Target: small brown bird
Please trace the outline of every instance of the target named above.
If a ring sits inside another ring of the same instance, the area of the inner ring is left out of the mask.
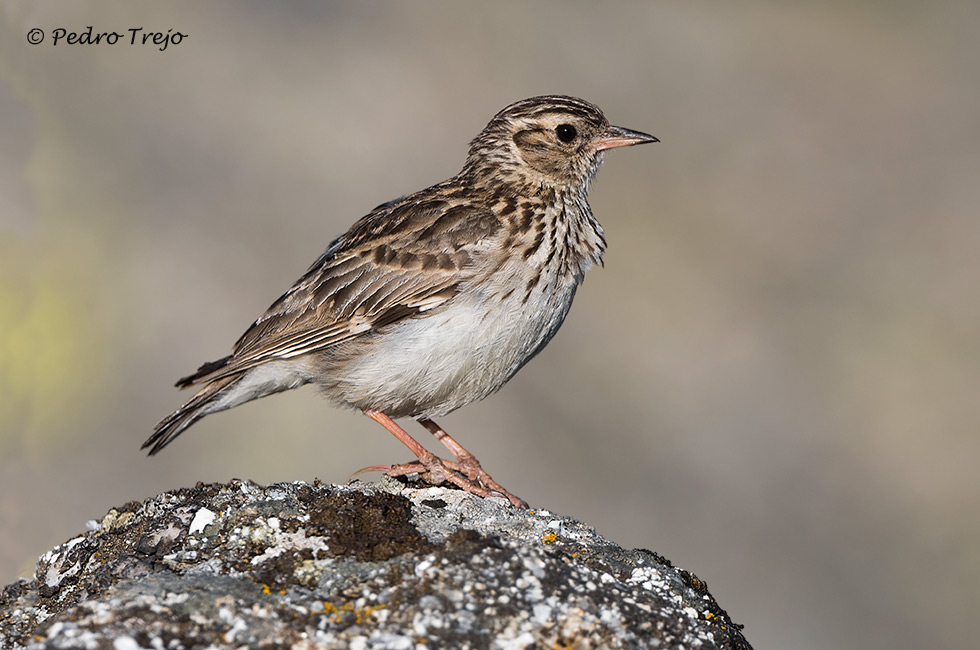
[[[557,333],[587,270],[601,261],[605,245],[603,231],[587,203],[587,191],[607,149],[659,141],[651,135],[610,125],[598,107],[574,97],[554,95],[524,99],[501,110],[471,143],[464,168],[452,179],[377,207],[329,245],[323,256],[238,339],[230,356],[202,365],[196,373],[178,380],[177,387],[204,385],[191,399],[159,423],[144,445],[153,456],[201,417],[262,397],[314,382],[334,404],[358,409],[387,428],[419,458],[415,463],[369,467],[395,476],[416,473],[432,484],[450,482],[481,497],[497,493],[524,508],[527,504],[494,481],[471,455],[432,420],[497,391]],[[393,418],[414,417],[453,453],[455,460],[437,458],[394,422]]]

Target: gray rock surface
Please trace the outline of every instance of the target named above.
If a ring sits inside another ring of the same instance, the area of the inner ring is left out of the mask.
[[[198,485],[113,509],[90,530],[41,556],[33,579],[9,584],[0,594],[0,647],[62,648],[169,649],[217,647],[395,649],[432,649],[751,648],[699,579],[650,551],[620,549],[580,522],[541,510],[527,512],[512,507],[503,499],[482,499],[455,489],[418,488],[385,477],[381,484],[335,485],[295,483],[262,486],[235,480],[227,484]]]

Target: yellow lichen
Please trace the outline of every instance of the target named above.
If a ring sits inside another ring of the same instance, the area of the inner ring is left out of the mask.
[[[330,602],[322,601],[322,613],[329,615],[334,623],[340,623],[346,614],[353,615],[355,623],[359,624],[364,622],[370,616],[377,611],[386,608],[386,605],[380,604],[361,608],[357,608],[350,602],[342,604],[338,607]]]

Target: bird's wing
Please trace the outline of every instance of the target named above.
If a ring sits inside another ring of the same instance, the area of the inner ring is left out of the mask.
[[[500,220],[487,209],[451,199],[422,198],[416,195],[378,207],[337,239],[296,284],[281,296],[238,340],[231,356],[202,366],[198,372],[177,382],[180,387],[224,377],[275,359],[287,359],[314,352],[437,307],[453,297],[461,284],[471,278],[479,265],[474,263],[501,229]]]

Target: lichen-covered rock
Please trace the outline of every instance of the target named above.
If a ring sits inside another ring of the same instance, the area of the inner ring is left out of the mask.
[[[387,477],[381,484],[343,486],[297,483],[261,487],[247,481],[195,486],[115,508],[88,531],[41,556],[33,580],[9,584],[0,594],[0,647],[62,648],[173,649],[210,647],[451,649],[750,648],[741,633],[696,577],[646,550],[627,551],[607,541],[582,523],[544,511],[519,511],[500,498],[482,499],[458,490],[435,488],[414,489]]]

